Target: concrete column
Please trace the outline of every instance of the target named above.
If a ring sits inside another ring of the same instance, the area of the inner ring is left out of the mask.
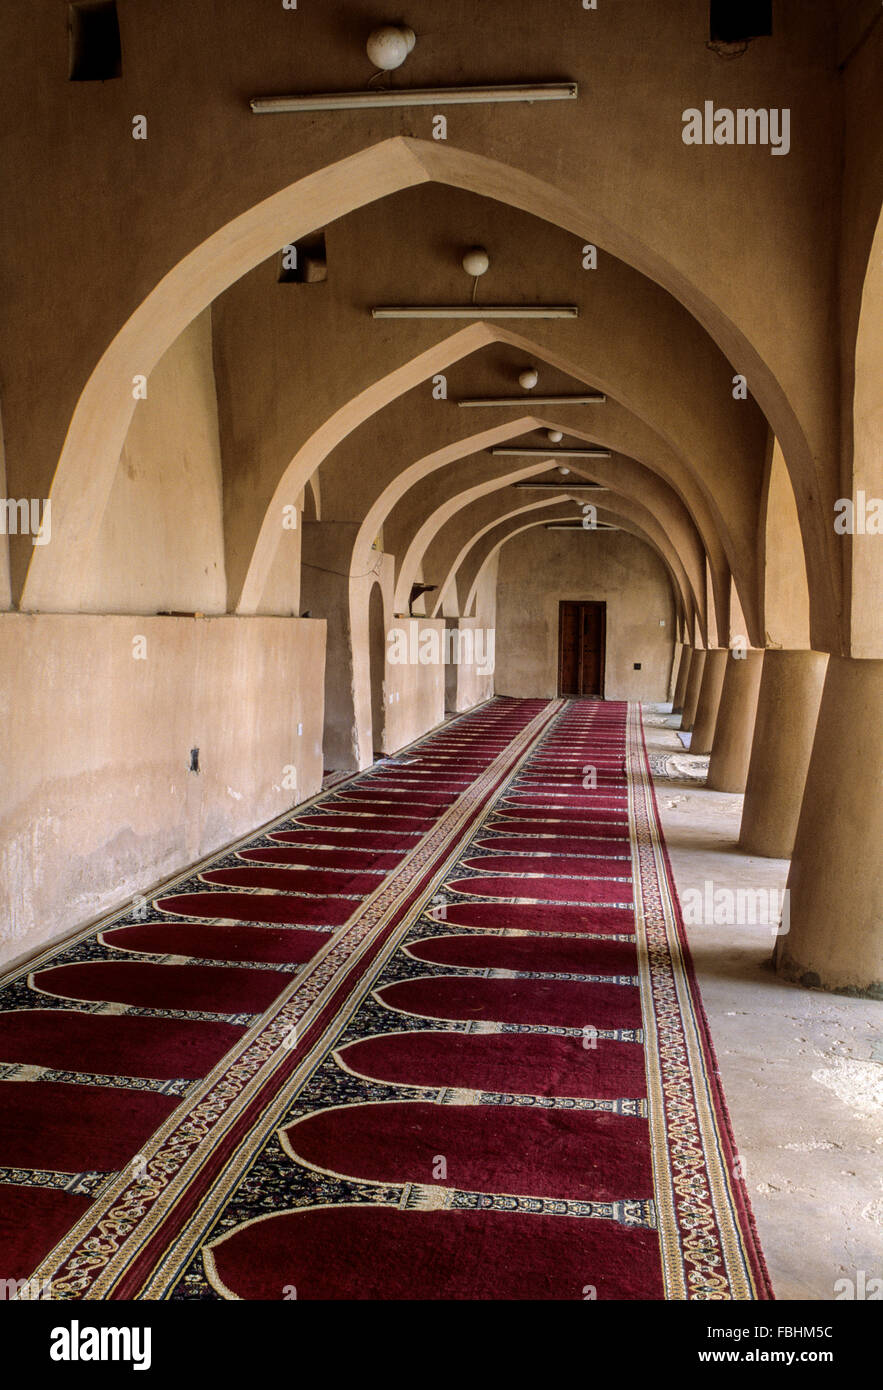
[[[672,712],[677,713],[683,711],[685,693],[693,650],[691,646],[686,643],[682,645],[674,690],[672,705]]]
[[[883,843],[883,799],[880,794],[880,770],[883,765],[883,661],[830,657],[789,876],[788,932],[777,939],[774,959],[779,973],[805,985],[883,997],[883,879],[880,874],[880,848]]]
[[[697,705],[690,748],[690,752],[703,754],[711,751],[729,651],[725,648],[714,648],[707,651]]]
[[[764,650],[747,650],[742,658],[731,656],[727,663],[706,785],[709,789],[724,792],[744,793],[747,779],[764,657]]]
[[[706,658],[706,651],[702,648],[694,648],[692,656],[686,686],[681,724],[682,730],[689,730],[693,728]]]
[[[810,651],[768,649],[764,657],[753,740],[746,785],[739,846],[746,853],[770,857],[788,858],[792,854],[828,659],[828,654]]]
[[[349,561],[357,530],[356,524],[329,525],[319,521],[302,523],[302,574],[301,603],[314,617],[327,620],[327,640],[325,670],[325,717],[323,746],[325,767],[337,770],[354,770],[367,764],[359,756],[357,722],[354,705],[355,678],[353,664],[353,644],[351,635]]]
[[[677,673],[680,663],[683,646],[679,639],[676,639],[672,648],[672,653],[667,690],[668,699],[673,705]]]

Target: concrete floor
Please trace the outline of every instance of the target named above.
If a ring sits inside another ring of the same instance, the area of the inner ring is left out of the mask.
[[[688,925],[687,930],[717,1056],[736,1141],[776,1298],[831,1300],[842,1296],[867,1297],[871,1279],[883,1279],[883,1007],[877,1002],[807,990],[780,980],[768,965],[775,931],[763,925]],[[706,790],[701,779],[708,759],[689,755],[675,731],[680,719],[666,714],[667,706],[644,706],[648,749],[653,760],[658,802],[679,896],[710,882],[717,888],[784,889],[789,861],[746,856],[736,849],[743,797]],[[849,1295],[838,1280],[852,1280],[857,1293]]]

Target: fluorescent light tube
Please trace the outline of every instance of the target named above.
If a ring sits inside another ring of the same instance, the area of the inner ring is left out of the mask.
[[[253,98],[249,103],[254,114],[271,114],[333,110],[371,109],[393,107],[425,106],[575,100],[578,94],[578,86],[575,82],[510,85],[365,91],[297,95]]]
[[[540,396],[528,395],[512,397],[462,399],[457,401],[458,406],[467,407],[522,406],[527,404],[540,405],[575,405],[605,403],[607,398],[604,394],[595,393],[588,395],[574,395]]]
[[[534,447],[512,447],[494,446],[488,451],[495,456],[518,457],[539,457],[551,459],[576,457],[583,458],[610,459],[612,453],[606,450],[586,448],[577,448],[565,449]]]
[[[371,313],[374,319],[571,319],[578,317],[578,306],[506,305],[488,305],[470,304],[466,305],[402,306],[381,306],[372,308]]]

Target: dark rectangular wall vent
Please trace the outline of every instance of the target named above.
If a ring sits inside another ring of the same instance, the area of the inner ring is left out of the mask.
[[[69,80],[74,81],[102,81],[121,77],[121,44],[116,2],[112,0],[88,0],[88,2],[71,4],[69,8],[70,58]]]
[[[289,244],[282,248],[278,279],[278,283],[294,283],[309,284],[323,282],[327,277],[326,248],[324,234],[317,233],[299,242]]]
[[[710,0],[710,42],[737,43],[772,34],[772,0]]]

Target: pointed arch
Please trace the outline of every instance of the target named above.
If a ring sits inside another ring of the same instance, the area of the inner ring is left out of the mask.
[[[52,488],[54,545],[34,549],[24,588],[22,608],[67,611],[77,608],[84,551],[89,552],[100,524],[135,403],[130,389],[134,374],[147,374],[186,325],[232,283],[277,250],[281,235],[294,240],[360,206],[407,187],[434,180],[497,199],[590,239],[665,288],[705,329],[727,356],[751,376],[753,395],[783,442],[799,502],[808,565],[813,566],[818,628],[828,643],[834,640],[837,578],[829,562],[834,549],[818,505],[817,465],[795,413],[773,373],[742,332],[684,273],[612,220],[596,213],[593,221],[576,199],[549,183],[506,163],[435,142],[396,136],[313,172],[238,215],[192,250],[164,276],[116,334],[92,372],[77,403],[60,456]],[[258,570],[270,565],[261,545]]]

